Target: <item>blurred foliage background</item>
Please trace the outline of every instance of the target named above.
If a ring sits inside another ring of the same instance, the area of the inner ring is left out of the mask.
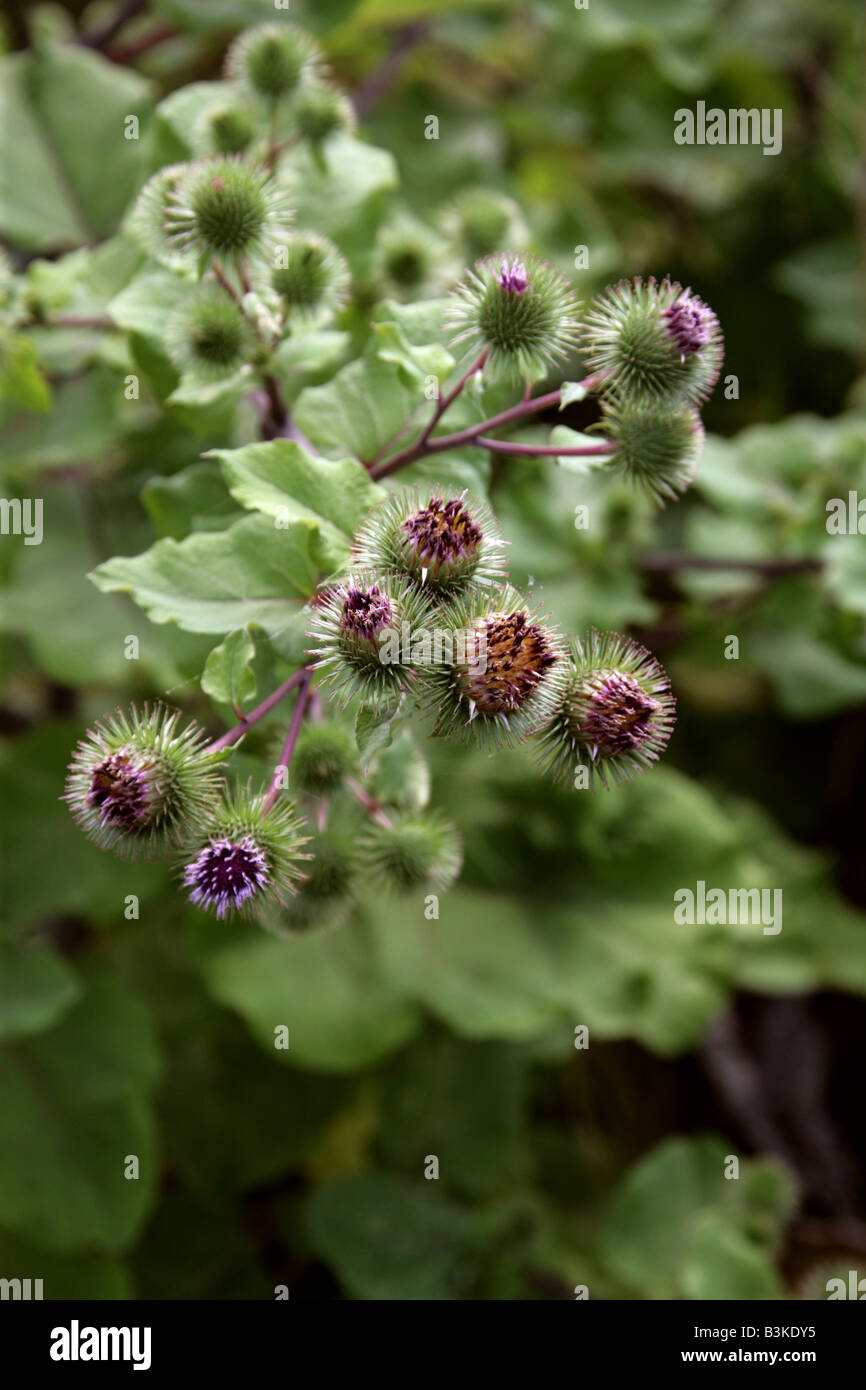
[[[505,232],[575,276],[585,300],[621,275],[672,273],[715,307],[727,336],[726,375],[706,410],[707,451],[687,499],[664,513],[608,480],[543,461],[451,461],[481,478],[512,542],[511,570],[565,626],[628,629],[669,667],[680,710],[672,747],[658,771],[613,794],[552,791],[522,752],[488,757],[425,744],[436,800],[465,830],[466,868],[433,925],[411,906],[370,901],[343,930],[288,943],[258,931],[228,932],[182,907],[164,866],[120,864],[83,841],[60,799],[67,756],[86,725],[116,703],[166,694],[218,730],[220,714],[196,685],[214,637],[152,623],[124,596],[100,594],[84,576],[104,559],[223,523],[239,510],[200,453],[252,437],[244,403],[174,403],[156,340],[165,305],[133,285],[142,258],[119,227],[146,173],[188,153],[189,83],[216,81],[229,37],[275,10],[266,0],[150,0],[114,27],[115,4],[22,6],[6,24],[0,74],[0,237],[39,317],[112,315],[128,334],[34,324],[4,346],[0,379],[4,496],[44,498],[43,545],[3,536],[0,624],[0,796],[3,808],[0,961],[0,1274],[44,1277],[47,1297],[266,1298],[282,1283],[299,1299],[561,1299],[587,1284],[592,1298],[822,1297],[827,1274],[866,1262],[866,1139],[860,1095],[865,982],[866,536],[827,534],[826,501],[866,493],[866,205],[863,10],[858,0],[594,0],[582,11],[566,0],[292,0],[292,16],[314,30],[363,115],[362,139],[302,194],[350,260],[358,293],[339,334],[312,360],[284,363],[291,401],[363,346],[376,293],[404,297],[387,248],[418,244],[431,296]],[[673,891],[698,882],[783,889],[784,930],[673,925]],[[784,148],[676,146],[673,112],[696,104],[783,110]],[[474,225],[466,213],[479,186],[502,193],[503,226]],[[134,407],[122,391],[132,361],[151,385]],[[141,113],[141,141],[108,140],[130,110]],[[291,1027],[290,1051],[274,1052],[274,1022]],[[139,1155],[141,1178],[123,1180],[123,1155]],[[722,1178],[727,1154],[742,1158],[739,1181]],[[140,661],[124,659],[125,635],[140,635]],[[593,411],[576,404],[566,421],[581,430]],[[439,1157],[439,1181],[424,1180],[426,1156]],[[574,528],[579,503],[591,509],[590,529]],[[139,920],[123,916],[128,894],[139,897]],[[439,117],[439,140],[423,138],[428,116]]]

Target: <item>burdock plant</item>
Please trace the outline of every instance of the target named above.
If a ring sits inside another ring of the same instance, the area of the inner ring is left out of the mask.
[[[345,705],[354,698],[382,710],[393,708],[416,676],[410,659],[412,635],[422,629],[429,609],[412,585],[400,577],[367,570],[357,570],[322,590],[313,607],[309,635],[316,644],[310,652],[317,659],[314,665],[338,704]]]
[[[65,799],[84,833],[102,848],[125,857],[163,853],[191,838],[206,815],[219,784],[218,767],[224,755],[208,750],[205,734],[193,723],[179,729],[180,712],[145,706],[143,713],[132,707],[128,713],[119,710],[96,724],[78,746],[72,758],[67,777]]]
[[[114,343],[104,362],[153,372],[151,398],[162,399],[166,357],[183,376],[173,398],[187,431],[235,445],[241,458],[225,468],[231,497],[260,516],[238,522],[201,479],[179,474],[177,498],[211,534],[159,541],[147,561],[108,561],[94,576],[104,588],[128,591],[149,610],[225,636],[208,661],[203,689],[236,710],[238,723],[212,741],[163,709],[110,716],[87,735],[73,755],[65,793],[73,814],[94,841],[121,854],[180,852],[182,885],[191,903],[219,918],[252,917],[281,936],[331,927],[349,918],[365,883],[418,895],[448,887],[460,870],[461,836],[428,803],[430,777],[409,729],[420,711],[438,737],[490,753],[532,740],[553,775],[574,785],[611,788],[651,766],[667,746],[674,720],[674,698],[657,659],[624,635],[592,633],[570,644],[508,579],[508,546],[494,512],[503,470],[527,468],[521,504],[533,526],[532,482],[550,459],[591,458],[595,481],[619,473],[661,504],[677,499],[695,477],[704,440],[699,410],[721,371],[722,336],[716,315],[696,291],[666,278],[623,281],[598,295],[583,314],[571,279],[525,248],[531,239],[519,208],[502,192],[472,187],[422,221],[405,206],[386,209],[371,171],[391,161],[353,141],[354,107],[325,74],[315,41],[281,19],[249,29],[230,45],[224,83],[173,107],[168,125],[196,158],[161,168],[145,182],[124,228],[152,260],[108,305],[115,327],[133,323],[129,344]],[[24,328],[44,324],[48,311],[36,288],[73,269],[39,261],[21,278],[0,260],[4,342],[13,342],[19,308]],[[245,762],[267,756],[274,743],[254,728],[288,698],[293,702],[277,761],[262,789],[226,792],[221,765],[241,743]],[[243,696],[270,666],[291,656],[302,663],[250,711]],[[597,420],[545,438],[543,422],[565,424],[559,412],[597,397]],[[541,388],[541,380],[581,353],[589,375]],[[445,273],[459,275],[445,305],[430,297]],[[294,619],[299,598],[310,648],[299,654]],[[126,257],[112,250],[102,278],[111,282]],[[395,474],[417,465],[409,487],[392,489]],[[289,534],[264,520],[289,515]],[[330,168],[326,143],[343,131]],[[375,305],[384,292],[408,303]]]
[[[284,904],[296,891],[306,858],[302,851],[308,838],[292,803],[284,797],[269,807],[265,799],[246,788],[227,798],[204,819],[204,826],[182,866],[182,882],[191,902],[221,918],[236,914],[253,916],[273,905]]]
[[[717,316],[699,297],[673,280],[638,279],[622,282],[604,292],[590,306],[583,323],[582,336],[587,363],[594,372],[606,374],[613,389],[627,396],[646,396],[657,403],[680,399],[698,404],[709,396],[719,375],[723,354],[723,340]]]
[[[605,786],[621,784],[652,765],[668,743],[674,722],[674,701],[667,676],[655,658],[646,649],[619,634],[591,631],[582,639],[573,641],[567,683],[552,720],[540,739],[543,762],[556,780],[575,779],[580,769],[584,769],[588,785],[597,779]]]
[[[520,593],[507,584],[489,591],[476,592],[454,602],[439,618],[447,636],[440,658],[425,673],[423,695],[437,735],[451,737],[464,744],[501,746],[520,742],[539,731],[550,720],[563,689],[567,664],[560,634],[537,616]]]
[[[393,494],[369,515],[356,535],[354,553],[359,565],[402,574],[435,595],[453,596],[474,586],[485,587],[504,578],[506,566],[505,546],[500,529],[487,505],[470,498],[466,490],[454,496],[436,487]]]
[[[486,352],[490,367],[516,379],[538,379],[577,346],[578,302],[573,289],[553,267],[533,256],[494,255],[478,262],[457,288],[448,320],[454,332],[454,343],[475,354]]]

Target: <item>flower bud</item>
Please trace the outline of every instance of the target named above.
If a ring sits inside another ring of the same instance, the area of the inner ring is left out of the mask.
[[[326,830],[312,836],[307,845],[309,856],[295,894],[279,913],[270,915],[263,924],[276,934],[289,937],[332,929],[342,924],[353,904],[360,863],[357,835],[333,828],[329,825]]]
[[[317,644],[310,653],[320,658],[315,664],[338,704],[344,705],[356,697],[365,704],[383,709],[393,707],[414,677],[410,651],[412,634],[423,627],[428,606],[409,583],[398,576],[380,575],[360,569],[325,588],[313,603],[309,635]]]
[[[295,892],[306,856],[300,850],[309,838],[302,833],[304,827],[289,799],[282,795],[263,816],[263,798],[244,789],[217,807],[196,842],[182,869],[182,882],[192,903],[220,919],[237,914],[247,917],[256,916],[268,907],[287,902]]]
[[[549,265],[531,256],[520,258],[498,255],[479,261],[456,290],[447,322],[456,330],[454,344],[464,343],[474,355],[487,348],[489,366],[513,378],[533,380],[543,376],[551,366],[564,358],[577,345],[577,300],[569,283]]]
[[[236,373],[248,362],[256,347],[256,341],[252,328],[235,303],[215,285],[204,284],[170,314],[166,324],[165,342],[170,358],[179,371],[203,382],[213,381]]]
[[[597,298],[587,313],[582,332],[587,364],[593,372],[609,374],[607,384],[621,396],[642,395],[658,402],[683,400],[698,404],[710,395],[720,372],[723,355],[723,340],[717,317],[693,292],[668,279],[658,283],[652,278],[645,282],[638,278],[632,282],[623,281]]]
[[[178,731],[179,713],[145,706],[143,715],[133,706],[128,715],[119,710],[96,725],[79,744],[71,760],[64,797],[84,833],[101,847],[126,857],[155,854],[184,843],[206,816],[219,786],[218,769],[225,755],[206,752],[207,736],[193,723]]]
[[[451,497],[445,490],[427,488],[394,493],[368,515],[355,537],[355,558],[360,565],[376,570],[393,571],[428,589],[433,597],[449,597],[466,591],[471,585],[488,586],[502,579],[506,568],[504,540],[489,507],[470,498],[466,491]]]
[[[378,884],[399,893],[424,890],[444,890],[451,886],[459,874],[462,863],[462,850],[460,837],[453,825],[435,812],[406,812],[389,818],[389,825],[373,822],[362,842],[361,851],[366,869]]]
[[[284,240],[275,250],[276,267],[270,273],[270,287],[278,297],[287,317],[295,317],[308,321],[324,322],[338,312],[346,300],[350,277],[347,263],[334,244],[325,237],[313,233],[299,232]]]
[[[351,132],[355,125],[354,109],[349,99],[333,84],[312,78],[302,83],[291,105],[291,115],[296,131],[315,149],[319,151],[329,138],[341,131]]]
[[[256,139],[256,118],[252,110],[245,105],[220,103],[204,109],[195,124],[193,131],[193,144],[196,152],[204,156],[219,155],[242,155]]]
[[[263,257],[273,246],[275,240],[288,226],[291,220],[286,193],[263,168],[239,155],[220,155],[185,165],[173,184],[168,197],[166,225],[170,246],[178,251],[192,253],[204,259],[215,257]]]
[[[290,23],[264,23],[242,32],[231,45],[226,59],[226,75],[228,79],[240,82],[269,102],[273,103],[295,92],[305,75],[314,70],[319,60],[319,51],[315,42],[305,31]]]
[[[188,166],[183,164],[174,164],[159,170],[145,183],[138,196],[128,219],[128,231],[147,254],[169,268],[182,269],[188,260],[172,239],[168,226],[171,213],[171,200],[178,183]]]
[[[442,229],[445,234],[461,243],[467,254],[467,259],[474,261],[492,255],[501,245],[522,245],[528,238],[528,232],[519,207],[512,199],[496,190],[480,187],[471,187],[460,191],[442,217]]]
[[[337,790],[354,769],[357,757],[352,738],[342,726],[329,721],[309,723],[301,729],[292,760],[292,785],[299,791],[316,796],[326,796]]]
[[[567,685],[554,717],[540,739],[543,763],[556,780],[574,779],[579,769],[586,768],[589,785],[597,779],[605,786],[622,784],[652,765],[667,745],[674,724],[675,704],[666,674],[650,652],[627,638],[615,633],[600,634],[594,630],[573,643],[571,668]]]
[[[695,476],[704,445],[704,432],[701,420],[694,407],[686,403],[674,404],[654,403],[647,398],[632,400],[609,396],[603,403],[602,427],[606,436],[616,443],[616,449],[605,462],[606,467],[618,472],[643,488],[663,507],[665,500],[675,500],[688,489]]]
[[[562,693],[567,667],[562,639],[552,628],[538,620],[519,593],[506,585],[485,593],[475,593],[460,599],[436,617],[445,629],[441,658],[427,669],[422,691],[428,711],[434,718],[434,734],[453,737],[464,744],[517,744],[540,730],[550,720]]]

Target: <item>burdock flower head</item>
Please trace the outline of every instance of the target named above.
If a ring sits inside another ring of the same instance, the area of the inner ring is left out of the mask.
[[[341,90],[331,83],[314,78],[308,78],[300,86],[291,104],[291,117],[295,130],[316,151],[320,151],[331,137],[342,131],[352,132],[355,122],[354,109],[351,102]]]
[[[582,329],[586,359],[592,371],[609,373],[609,385],[621,394],[642,394],[656,401],[681,400],[699,404],[710,395],[720,372],[723,355],[723,339],[716,314],[695,294],[669,279],[659,282],[637,278],[608,289],[591,304]]]
[[[219,102],[202,110],[193,127],[192,138],[195,151],[203,156],[241,154],[248,150],[256,138],[257,130],[256,115],[251,106],[239,103]]]
[[[454,344],[464,343],[477,355],[487,348],[490,367],[514,378],[534,380],[544,375],[550,367],[562,359],[576,346],[578,329],[576,295],[566,280],[548,264],[532,256],[514,257],[498,254],[479,261],[457,288],[448,320],[455,331]]]
[[[475,584],[487,586],[502,579],[506,568],[504,542],[489,507],[469,497],[466,491],[455,496],[442,489],[429,489],[395,493],[372,511],[362,524],[355,538],[355,554],[359,564],[404,575],[436,596],[450,597]]]
[[[491,591],[471,594],[442,611],[438,619],[445,628],[440,660],[432,665],[425,679],[425,700],[435,721],[434,732],[470,744],[514,744],[539,731],[551,718],[563,691],[568,666],[560,636],[530,610],[524,598],[508,584]]]
[[[361,568],[326,587],[313,603],[309,635],[317,644],[310,653],[319,658],[314,667],[322,671],[324,684],[329,685],[338,704],[346,704],[356,696],[365,704],[381,708],[394,706],[414,676],[411,655],[413,638],[423,630],[428,607],[409,582],[394,575],[381,575]]]
[[[346,300],[350,277],[347,263],[335,245],[324,236],[300,231],[285,239],[274,251],[274,264],[269,275],[269,288],[276,295],[287,318],[321,323],[335,315]]]
[[[217,380],[237,372],[247,364],[256,348],[255,336],[251,326],[236,304],[215,285],[205,284],[195,291],[172,312],[166,323],[166,343],[170,357],[179,371],[203,383]]]
[[[177,726],[180,714],[159,706],[152,710],[145,706],[143,714],[133,707],[128,715],[120,711],[97,724],[78,745],[69,767],[65,798],[84,833],[101,847],[127,857],[161,852],[185,842],[206,814],[219,785],[218,768],[225,754],[208,754],[206,735],[192,723],[180,731]]]
[[[573,643],[571,674],[556,714],[541,738],[542,758],[556,780],[575,780],[580,769],[585,769],[585,786],[597,779],[605,786],[626,782],[655,762],[668,743],[673,726],[675,704],[665,672],[649,651],[619,634],[591,632]]]
[[[266,914],[263,925],[276,934],[288,937],[333,929],[343,922],[354,903],[360,860],[357,827],[333,826],[330,820],[327,829],[312,836],[307,845],[308,855],[296,893],[279,913]]]
[[[166,229],[169,246],[175,250],[196,255],[203,263],[214,258],[264,258],[291,222],[292,215],[287,203],[287,193],[264,168],[240,155],[228,154],[187,164],[172,185],[167,201]]]
[[[127,222],[129,232],[148,255],[170,268],[180,270],[188,264],[188,258],[172,239],[169,227],[171,212],[171,201],[178,183],[189,166],[183,164],[173,164],[165,167],[153,174],[144,185],[136,200]]]
[[[647,491],[662,507],[666,500],[675,500],[688,489],[695,476],[704,445],[704,429],[696,409],[688,403],[655,402],[645,396],[634,399],[612,395],[603,401],[602,432],[618,446],[606,461],[606,467],[618,472]]]
[[[182,882],[193,904],[222,918],[236,914],[254,916],[267,906],[286,902],[297,889],[297,883],[306,859],[301,850],[308,838],[302,833],[303,825],[290,801],[282,795],[263,816],[264,799],[245,789],[219,807],[211,816],[183,867]]]
[[[386,818],[387,822],[374,822],[362,842],[362,855],[367,870],[379,886],[403,893],[428,889],[443,890],[450,887],[459,874],[462,863],[462,848],[460,836],[453,825],[435,812],[402,812]]]
[[[260,24],[241,33],[229,48],[226,63],[226,78],[242,83],[270,104],[294,94],[305,76],[314,71],[320,59],[320,53],[314,40],[303,30],[288,22]]]

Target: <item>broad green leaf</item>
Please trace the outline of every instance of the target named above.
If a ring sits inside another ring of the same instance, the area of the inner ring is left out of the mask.
[[[362,357],[346,366],[326,385],[305,388],[296,401],[294,415],[298,426],[316,447],[336,457],[352,456],[368,462],[396,435],[413,411],[426,404],[423,390],[406,388],[396,366],[382,360],[378,353],[378,343],[373,340]]]
[[[0,941],[0,1040],[37,1033],[57,1023],[81,995],[81,987],[72,970],[60,956],[43,948],[29,950],[21,945]]]
[[[724,1175],[730,1146],[711,1136],[692,1139],[673,1138],[656,1147],[629,1172],[613,1199],[602,1230],[602,1255],[608,1267],[640,1296],[650,1299],[693,1298],[770,1298],[780,1296],[771,1258],[771,1242],[776,1238],[791,1206],[789,1190],[782,1184],[777,1190],[777,1204],[761,1241],[755,1238],[752,1222],[755,1187]],[[740,1159],[740,1168],[747,1174],[752,1162]]]
[[[470,1271],[466,1268],[476,1248],[477,1232],[470,1215],[438,1192],[436,1183],[426,1182],[420,1172],[415,1184],[384,1174],[366,1173],[333,1180],[314,1193],[307,1209],[307,1221],[314,1250],[332,1265],[352,1296],[373,1300],[441,1300],[458,1298]]]
[[[233,503],[218,468],[210,462],[197,462],[168,477],[155,476],[142,488],[141,499],[159,536],[182,540],[192,531],[224,531],[228,525],[242,517],[243,513]]]
[[[360,930],[351,925],[335,933],[311,936],[287,942],[260,934],[215,952],[205,964],[205,975],[215,999],[240,1014],[258,1040],[273,1056],[276,1027],[283,1025],[289,1029],[290,1047],[275,1054],[279,1059],[318,1071],[356,1072],[398,1048],[414,1033],[419,1021],[415,1008],[378,970],[373,945]]]
[[[193,291],[193,283],[167,270],[149,267],[136,277],[110,301],[107,312],[118,326],[161,344],[164,340],[166,319]]]
[[[788,631],[761,633],[755,662],[771,683],[781,710],[792,718],[806,719],[823,717],[850,706],[862,704],[866,697],[866,663],[858,664],[846,659],[830,645],[804,632]]]
[[[4,172],[4,183],[0,187],[1,226],[5,235],[37,250],[103,237],[113,229],[141,181],[145,162],[144,138],[152,85],[137,73],[108,61],[85,47],[48,44],[23,58],[6,59],[0,68],[1,103],[6,106],[0,167]],[[139,139],[125,139],[125,121],[132,115],[140,122]],[[99,159],[93,158],[96,147],[101,151]]]
[[[102,592],[128,592],[156,623],[174,622],[189,632],[226,633],[255,622],[273,636],[297,625],[301,607],[314,591],[319,568],[317,527],[305,522],[295,522],[285,529],[278,529],[264,516],[252,516],[239,521],[221,533],[195,533],[180,543],[168,538],[158,541],[140,557],[117,557],[98,567],[89,577]]]
[[[385,195],[398,186],[397,166],[391,153],[348,134],[340,134],[331,138],[326,145],[323,165],[308,148],[301,146],[289,152],[283,162],[287,183],[291,190],[299,227],[325,233],[334,239],[352,264],[368,259],[372,232],[380,215]]]
[[[207,659],[201,681],[202,690],[217,702],[231,705],[235,711],[240,712],[245,704],[254,697],[256,690],[256,680],[252,665],[255,655],[255,643],[247,628],[232,631],[222,643],[211,652]]]
[[[329,568],[335,568],[346,559],[351,538],[366,514],[385,494],[355,459],[332,460],[313,457],[296,442],[280,439],[233,450],[212,450],[209,456],[220,460],[229,491],[241,503],[275,518],[280,526],[298,519],[317,522],[326,551]]]
[[[137,1234],[149,1208],[157,1183],[154,1129],[146,1100],[156,1078],[157,1056],[149,1019],[139,1001],[125,993],[117,980],[93,981],[85,997],[56,1028],[33,1039],[0,1049],[0,1226],[56,1251],[114,1251],[123,1248]],[[125,1178],[124,1168],[132,1155],[139,1159],[139,1178]]]
[[[111,1256],[103,1254],[61,1254],[13,1235],[3,1230],[0,1234],[0,1267],[6,1276],[15,1271],[39,1271],[30,1277],[42,1279],[42,1297],[46,1300],[128,1300],[134,1297],[130,1274],[125,1265]],[[31,1294],[35,1298],[35,1286]]]

